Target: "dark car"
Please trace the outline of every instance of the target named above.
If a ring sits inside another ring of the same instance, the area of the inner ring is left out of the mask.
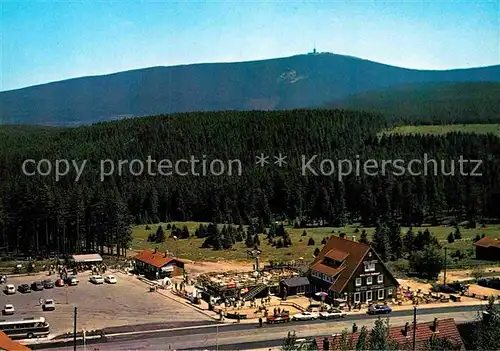
[[[70,286],[77,285],[78,285],[79,281],[76,277],[72,276],[68,276],[65,280],[64,278],[64,283]]]
[[[388,314],[392,312],[392,310],[390,306],[386,305],[381,305],[378,304],[370,306],[367,313],[371,315],[382,314]]]
[[[36,281],[31,284],[31,289],[34,291],[40,291],[44,289],[43,283],[39,281]]]
[[[43,284],[44,289],[50,289],[55,287],[53,286],[55,286],[53,281],[51,280],[45,280],[42,282]]]
[[[31,291],[31,289],[29,285],[27,284],[22,284],[18,286],[18,291],[22,293],[30,293]]]

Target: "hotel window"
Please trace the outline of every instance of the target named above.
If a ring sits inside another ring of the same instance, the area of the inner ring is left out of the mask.
[[[362,279],[360,278],[356,278],[355,283],[356,286],[361,286],[362,284]]]
[[[392,288],[389,288],[388,291],[388,296],[391,296],[393,291]]]
[[[367,285],[371,285],[372,283],[372,277],[370,276],[371,277],[367,277],[366,282]]]
[[[384,298],[384,289],[380,289],[379,291],[378,289],[378,299],[380,300]]]
[[[377,278],[377,283],[383,283],[383,275],[381,274],[382,275],[378,275]]]
[[[354,296],[354,302],[356,303],[360,302],[360,293],[355,293]]]

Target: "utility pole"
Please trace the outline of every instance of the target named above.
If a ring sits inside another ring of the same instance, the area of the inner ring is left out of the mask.
[[[412,350],[414,351],[416,350],[416,334],[417,322],[416,318],[417,310],[415,305],[414,307],[414,312],[413,329],[412,347]]]
[[[74,326],[73,335],[74,347],[74,351],[76,351],[77,347],[77,307],[75,307],[74,310]]]
[[[445,253],[444,258],[444,279],[443,277],[444,282],[443,285],[446,286],[446,278],[447,262],[447,248],[445,245],[444,250]]]
[[[218,341],[219,329],[217,324],[216,327],[216,351],[219,351],[219,346]]]

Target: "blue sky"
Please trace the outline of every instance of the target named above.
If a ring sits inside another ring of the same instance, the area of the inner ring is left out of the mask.
[[[207,62],[242,61],[288,56],[311,51],[315,43],[318,50],[350,55],[403,67],[426,69],[447,69],[500,64],[500,1],[435,1],[431,2],[333,1],[286,1],[237,2],[109,1],[16,1],[0,0],[0,90],[4,91],[42,83],[83,76],[103,74],[145,67]]]

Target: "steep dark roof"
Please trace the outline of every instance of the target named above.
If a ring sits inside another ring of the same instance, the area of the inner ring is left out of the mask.
[[[415,336],[417,350],[421,350],[427,341],[434,335],[441,338],[445,338],[454,343],[462,345],[462,349],[465,349],[457,327],[453,318],[447,318],[449,319],[438,320],[438,332],[434,333],[433,322],[418,323],[417,326]],[[412,344],[413,330],[412,324],[410,323],[407,337],[404,332],[405,326],[391,327],[389,329],[389,338],[399,343],[400,346],[408,345]],[[340,342],[341,338],[340,334],[335,336],[326,336],[333,347],[328,348],[331,350],[334,349],[340,349]],[[318,351],[323,351],[323,341],[325,336],[320,337],[316,337],[315,341]],[[348,335],[351,339],[354,345],[355,345],[359,337],[360,333],[359,331]]]
[[[346,285],[350,280],[369,251],[372,250],[382,266],[391,274],[375,251],[368,245],[345,238],[335,236],[331,236],[319,254],[313,262],[310,268],[335,279],[329,290],[339,293],[343,291]],[[323,263],[324,257],[333,259],[338,262],[342,262],[338,267],[332,267]]]
[[[289,278],[283,281],[283,284],[289,287],[296,287],[305,285],[309,285],[309,279],[306,277],[291,277],[293,278]]]
[[[311,268],[335,278],[336,278],[330,289],[331,290],[337,292],[341,292],[354,273],[361,262],[370,249],[370,246],[346,238],[342,238],[335,236],[331,236],[313,263]],[[343,258],[341,266],[336,269],[322,263],[324,258],[329,256],[333,256],[337,258]]]

